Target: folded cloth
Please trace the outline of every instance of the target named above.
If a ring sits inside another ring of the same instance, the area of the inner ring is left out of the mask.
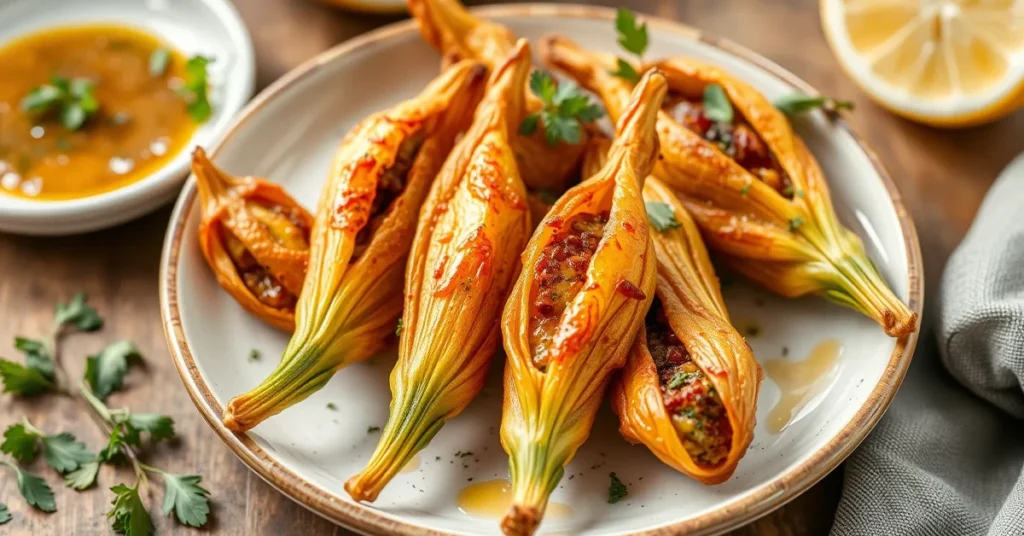
[[[923,327],[919,347],[901,389],[874,431],[846,462],[843,491],[832,530],[832,536],[867,535],[959,535],[1024,536],[1024,154],[1007,167],[988,194],[971,229],[946,265],[937,304],[930,308],[935,328]]]

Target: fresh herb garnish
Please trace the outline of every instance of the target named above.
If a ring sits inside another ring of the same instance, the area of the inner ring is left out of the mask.
[[[723,88],[718,84],[712,83],[705,86],[703,94],[704,115],[713,121],[723,123],[731,123],[734,118],[734,111],[730,101]]]
[[[673,376],[668,383],[667,387],[671,389],[675,389],[689,382],[693,377],[694,379],[697,375],[692,372],[680,371]]]
[[[741,195],[742,196],[746,196],[751,188],[751,184],[752,183],[748,182],[741,187],[739,191]]]
[[[43,479],[23,469],[15,463],[5,460],[0,460],[0,464],[5,465],[14,470],[16,474],[17,486],[19,492],[28,504],[44,512],[52,512],[56,510],[56,506],[53,492]]]
[[[332,402],[328,402],[326,405],[326,408],[333,411],[337,409],[337,408],[336,404]]]
[[[19,364],[11,361],[0,359],[0,380],[4,385],[3,391],[9,393],[20,396],[28,396],[37,395],[53,389],[54,384],[37,370]]]
[[[84,444],[77,441],[73,435],[66,433],[47,435],[25,419],[22,423],[9,426],[4,433],[4,441],[0,445],[0,449],[22,463],[30,463],[36,458],[41,444],[44,459],[52,468],[61,473],[66,473],[76,470],[82,465],[96,460],[96,455],[89,451]]]
[[[164,47],[160,47],[153,51],[149,59],[149,72],[152,77],[161,77],[167,70],[170,60],[170,50]]]
[[[258,361],[261,357],[261,352],[257,349],[253,348],[255,349],[251,349],[249,354],[248,359],[251,362]]]
[[[114,343],[101,350],[99,354],[87,357],[85,376],[93,393],[101,400],[105,400],[108,395],[122,388],[124,377],[128,370],[129,363],[133,361],[141,361],[141,355],[132,341],[123,340]]]
[[[12,517],[6,505],[0,502],[0,526],[10,521]]]
[[[65,304],[57,303],[54,321],[55,329],[59,330],[63,326],[71,324],[75,326],[78,330],[89,332],[99,330],[103,325],[103,319],[94,308],[88,305],[86,294],[82,292],[78,292],[73,296],[72,300]]]
[[[184,80],[180,92],[188,103],[188,113],[194,122],[199,123],[206,121],[212,113],[212,107],[208,99],[208,92],[209,86],[207,68],[212,59],[197,55],[190,58],[185,65]]]
[[[146,466],[150,471],[160,474],[164,482],[164,498],[161,511],[165,516],[173,512],[180,523],[197,528],[206,524],[210,510],[209,505],[209,491],[200,485],[202,478],[197,475],[181,475],[169,473]]]
[[[97,477],[100,464],[100,460],[94,461],[82,464],[78,469],[71,472],[66,475],[64,480],[67,487],[80,491],[84,490],[92,486]]]
[[[546,142],[553,147],[560,142],[571,144],[579,143],[581,136],[581,124],[592,122],[603,116],[603,111],[585,95],[573,81],[565,80],[557,84],[549,73],[534,70],[530,79],[530,89],[543,103],[543,109],[524,118],[519,129],[521,135],[530,136],[543,124]]]
[[[676,220],[673,208],[667,203],[651,201],[645,202],[648,219],[657,231],[662,233],[672,229],[680,227],[680,223]]]
[[[403,321],[402,317],[398,317],[395,333],[396,337],[400,337],[402,332],[403,325]]]
[[[608,494],[608,503],[611,504],[616,503],[628,495],[627,488],[613,471],[610,475],[610,484]]]
[[[85,122],[99,110],[99,104],[93,93],[94,84],[91,80],[84,78],[69,79],[61,76],[53,76],[48,84],[44,84],[33,89],[21,102],[21,107],[25,112],[38,115],[51,114],[56,114],[63,126],[69,130],[76,130],[82,127]]]
[[[854,110],[854,102],[850,101],[842,101],[823,96],[813,96],[798,92],[795,92],[779,98],[773,102],[777,109],[788,115],[796,115],[820,108],[829,113],[834,113],[843,110]]]
[[[638,24],[634,13],[628,9],[619,7],[616,14],[615,26],[619,45],[626,51],[636,56],[642,63],[642,57],[648,45],[647,23]],[[617,69],[611,74],[634,83],[639,82],[640,76],[631,63],[621,58],[616,58]]]
[[[788,231],[792,232],[799,228],[799,227],[803,225],[804,221],[801,216],[797,216],[792,218],[788,222]]]
[[[381,428],[377,426],[369,426],[367,429],[367,434],[370,434],[378,432],[382,429]]]

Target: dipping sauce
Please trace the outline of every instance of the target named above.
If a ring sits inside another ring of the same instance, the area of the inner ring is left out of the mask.
[[[198,125],[188,114],[188,102],[178,90],[184,83],[186,59],[157,38],[141,31],[112,25],[92,25],[52,29],[17,40],[0,49],[0,147],[0,193],[38,200],[65,200],[92,196],[126,186],[156,171],[185,147]],[[60,105],[34,113],[23,109],[23,99],[42,85],[59,86],[61,81],[74,92],[77,85],[89,85],[97,107],[77,129],[68,128]],[[151,61],[158,48],[164,68],[151,73]]]

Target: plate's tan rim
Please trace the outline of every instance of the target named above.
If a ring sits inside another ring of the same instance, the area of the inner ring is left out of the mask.
[[[187,216],[195,205],[196,187],[190,178],[175,206],[165,241],[160,270],[160,299],[164,328],[173,360],[190,396],[202,415],[233,452],[263,479],[303,506],[334,522],[364,533],[438,536],[449,534],[409,523],[372,507],[356,503],[308,482],[272,458],[247,435],[236,435],[223,426],[220,419],[223,409],[201,377],[187,343],[181,322],[177,285],[178,265]],[[860,444],[877,422],[893,398],[908,368],[917,339],[916,332],[898,340],[880,380],[863,405],[840,432],[807,460],[771,482],[749,491],[728,505],[697,517],[636,533],[647,536],[657,536],[684,533],[696,535],[718,533],[752,521],[781,506],[825,477]],[[246,106],[222,139],[209,153],[214,158],[221,147],[268,102],[324,65],[359,47],[416,31],[415,21],[409,20],[385,26],[352,39],[312,58],[273,83]],[[914,225],[890,176],[873,151],[841,120],[840,127],[846,129],[869,158],[888,192],[900,222],[907,250],[909,308],[921,317],[923,305],[923,279],[920,246]],[[809,93],[817,93],[812,86],[765,58],[730,41],[706,35],[693,27],[646,15],[645,20],[654,27],[705,43],[749,62],[797,89]],[[574,5],[524,4],[509,6],[491,6],[472,9],[475,14],[487,17],[557,17],[614,20],[615,11],[609,8]]]

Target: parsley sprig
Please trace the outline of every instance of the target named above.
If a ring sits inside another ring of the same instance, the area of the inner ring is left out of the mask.
[[[150,536],[153,532],[153,523],[140,491],[148,487],[151,475],[163,481],[164,495],[161,509],[165,515],[174,514],[181,524],[197,527],[207,524],[209,512],[209,492],[202,487],[200,475],[176,474],[142,463],[138,455],[145,433],[151,443],[174,438],[174,421],[167,415],[134,412],[128,408],[111,408],[104,401],[110,394],[122,389],[131,364],[142,359],[135,345],[129,341],[115,342],[87,359],[85,375],[74,391],[59,358],[58,345],[62,334],[69,330],[94,331],[103,325],[102,317],[87,302],[84,294],[79,294],[66,304],[58,304],[48,340],[40,340],[18,337],[14,345],[25,357],[25,364],[0,359],[0,375],[6,392],[23,396],[54,392],[82,398],[97,417],[96,421],[108,437],[107,444],[96,454],[69,433],[47,434],[25,419],[6,428],[0,450],[21,463],[31,463],[41,453],[47,464],[64,476],[65,485],[76,490],[85,490],[95,483],[101,465],[127,459],[136,473],[133,487],[121,483],[111,488],[115,495],[112,509],[108,514],[116,531],[139,536]],[[43,479],[24,470],[18,463],[0,460],[16,472],[19,491],[29,504],[43,511],[53,512],[56,508],[52,490]],[[10,521],[10,512],[0,503],[0,524]]]
[[[619,7],[616,14],[615,26],[619,45],[626,51],[636,56],[641,63],[648,44],[647,22],[638,24],[635,13],[626,8]],[[639,74],[630,62],[622,58],[616,58],[617,68],[611,74],[634,83],[639,82],[640,78]]]
[[[544,106],[542,110],[533,113],[524,118],[519,129],[520,134],[527,136],[534,134],[539,126],[543,125],[546,140],[549,145],[554,146],[561,142],[576,144],[581,141],[581,124],[593,122],[603,116],[603,111],[584,94],[576,84],[569,80],[564,80],[556,84],[551,75],[542,71],[534,71],[531,75],[529,86],[531,90],[542,102]]]
[[[774,101],[775,107],[787,115],[796,115],[808,112],[819,108],[823,110],[827,113],[834,114],[842,110],[848,110],[852,111],[855,104],[851,101],[838,100],[819,95],[815,96],[809,95],[799,92],[795,92],[790,94],[782,96]]]
[[[20,103],[22,110],[31,114],[42,115],[55,114],[66,129],[74,131],[82,127],[86,121],[99,110],[99,103],[95,97],[93,92],[95,85],[93,81],[86,78],[70,78],[54,75],[49,82],[34,88]]]
[[[663,233],[682,225],[676,220],[673,208],[668,204],[663,202],[647,201],[645,204],[648,219],[652,226],[659,232]]]
[[[190,57],[185,66],[183,84],[179,91],[186,101],[188,113],[194,122],[199,123],[206,121],[212,113],[212,106],[209,100],[208,66],[214,59],[203,56],[197,55]]]

